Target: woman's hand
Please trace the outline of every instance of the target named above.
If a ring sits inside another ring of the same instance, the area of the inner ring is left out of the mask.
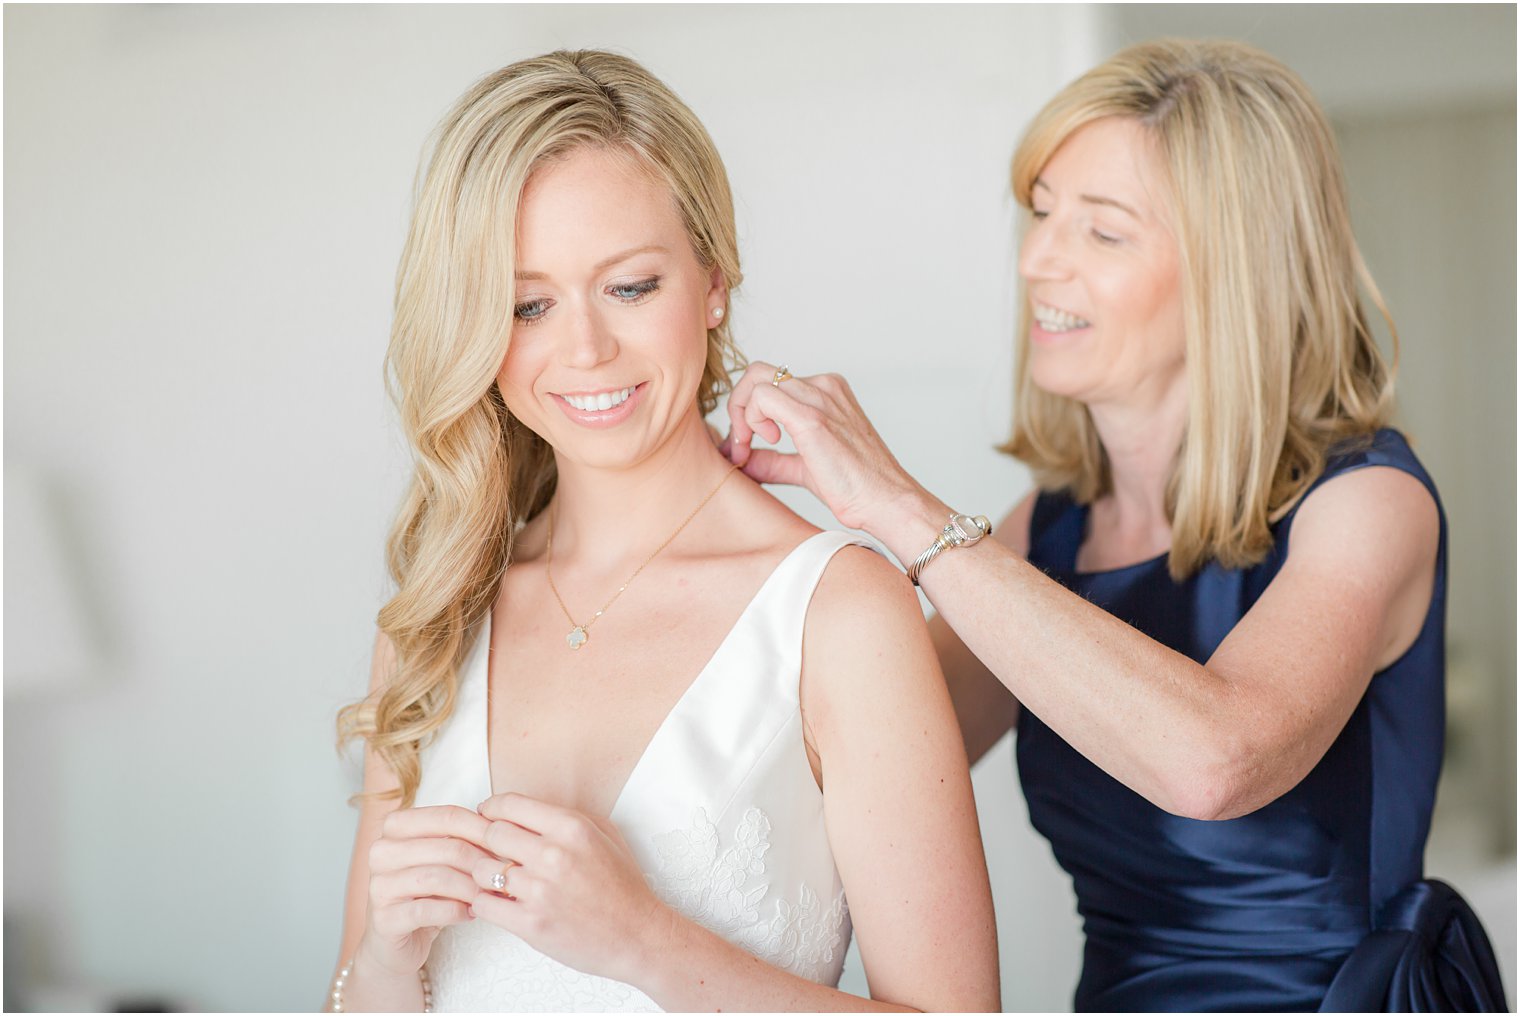
[[[669,931],[675,916],[650,890],[628,846],[611,822],[515,793],[496,794],[480,806],[480,814],[490,821],[484,843],[495,856],[474,865],[474,916],[495,923],[546,955],[584,972],[635,983]]]
[[[816,495],[845,527],[864,530],[883,539],[886,526],[878,517],[908,499],[927,496],[891,453],[861,409],[845,379],[835,374],[795,377],[773,384],[777,369],[769,363],[753,361],[733,389],[727,404],[732,429],[723,451],[752,478],[760,482],[803,486]],[[754,450],[750,445],[756,434],[773,445],[780,440],[782,428],[790,435],[798,453],[793,455],[766,449]]]
[[[397,810],[385,816],[381,834],[369,850],[368,921],[355,958],[356,964],[391,975],[415,975],[426,960],[433,941],[442,927],[471,920],[470,904],[479,891],[471,874],[479,863],[491,857],[482,846],[490,823],[475,812],[454,805]]]

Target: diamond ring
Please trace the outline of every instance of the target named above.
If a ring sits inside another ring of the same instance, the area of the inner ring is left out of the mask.
[[[508,899],[516,899],[511,894],[506,892],[507,874],[513,867],[520,866],[517,861],[507,860],[502,870],[494,873],[490,876],[489,883],[492,889],[502,894]]]

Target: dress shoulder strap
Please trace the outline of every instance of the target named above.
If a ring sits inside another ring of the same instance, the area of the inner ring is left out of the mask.
[[[794,547],[771,572],[709,661],[673,709],[635,767],[611,817],[626,831],[633,829],[673,829],[689,821],[694,806],[701,806],[712,819],[725,813],[739,789],[764,769],[765,758],[789,758],[788,766],[811,779],[801,741],[799,708],[803,631],[810,601],[829,561],[843,547],[863,542],[848,532],[820,532]]]
[[[796,680],[800,675],[803,632],[811,600],[830,561],[844,547],[855,545],[876,549],[872,544],[851,533],[839,531],[823,531],[810,537],[794,548],[776,568],[757,595],[752,607],[760,639],[775,654],[778,674],[790,674],[789,699],[795,702],[798,692]],[[782,690],[774,687],[772,693]]]
[[[1371,434],[1349,439],[1330,449],[1324,469],[1285,517],[1280,525],[1280,533],[1286,534],[1298,510],[1309,496],[1320,486],[1334,478],[1366,467],[1379,466],[1394,468],[1409,474],[1421,482],[1436,503],[1444,536],[1445,526],[1445,512],[1434,482],[1411,448],[1405,435],[1391,428],[1383,428]]]
[[[1325,470],[1315,483],[1314,487],[1335,476],[1367,466],[1387,466],[1409,473],[1421,482],[1435,496],[1433,481],[1413,451],[1406,437],[1400,432],[1391,428],[1383,428],[1369,435],[1349,440],[1330,450]]]

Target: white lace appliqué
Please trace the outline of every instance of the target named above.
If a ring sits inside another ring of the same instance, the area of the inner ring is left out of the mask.
[[[695,810],[690,826],[653,837],[660,870],[647,878],[658,895],[681,913],[770,963],[818,983],[836,984],[847,941],[848,917],[843,891],[827,904],[803,881],[789,894],[766,873],[772,825],[763,811],[753,806],[744,812],[728,844],[702,808]],[[501,928],[484,921],[472,921],[444,929],[436,939],[429,960],[436,1011],[479,1011],[491,1009],[550,1012],[659,1011],[653,1000],[631,985],[583,973],[549,958]]]
[[[704,809],[698,808],[689,827],[654,836],[661,868],[649,881],[658,895],[689,918],[774,965],[814,981],[832,980],[835,960],[842,948],[847,908],[842,890],[830,903],[824,903],[807,883],[799,886],[794,900],[786,897],[779,886],[769,907],[764,905],[772,884],[766,879],[765,856],[770,848],[771,822],[759,808],[752,807],[743,813],[730,846],[723,850],[717,827],[709,820]]]
[[[476,920],[445,928],[435,940],[428,964],[434,986],[434,1009],[439,1012],[502,1011],[538,1012],[661,1012],[649,997],[626,983],[582,973],[537,951],[521,939],[488,922]]]

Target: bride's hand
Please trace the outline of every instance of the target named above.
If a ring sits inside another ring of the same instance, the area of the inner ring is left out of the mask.
[[[356,963],[391,975],[414,974],[426,960],[434,938],[442,927],[470,920],[469,905],[478,892],[471,873],[480,862],[491,856],[482,846],[489,823],[477,813],[453,805],[398,810],[386,815],[380,836],[369,850],[368,924],[358,947]]]
[[[496,858],[478,863],[472,873],[482,892],[473,901],[474,916],[498,924],[544,954],[583,972],[633,982],[675,915],[650,890],[628,846],[611,822],[515,793],[494,795],[480,806],[480,814],[491,821],[484,843]]]
[[[726,408],[731,422],[730,438],[720,448],[755,481],[803,486],[816,495],[844,526],[880,534],[870,513],[891,505],[919,488],[897,461],[862,410],[846,380],[838,375],[792,376],[773,384],[777,369],[769,363],[753,361],[732,389]],[[755,435],[772,444],[779,442],[783,428],[798,451],[795,455],[750,447]]]

